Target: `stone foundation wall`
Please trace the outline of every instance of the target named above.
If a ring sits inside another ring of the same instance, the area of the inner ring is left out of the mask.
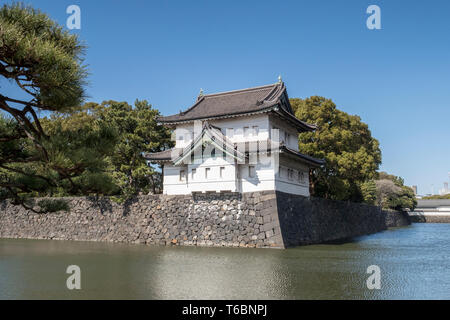
[[[389,211],[385,211],[386,217],[386,225],[388,228],[391,227],[401,227],[406,226],[411,224],[412,220],[408,214],[407,212]]]
[[[0,203],[0,238],[57,239],[61,240],[104,241],[169,245],[226,246],[231,247],[268,247],[283,248],[297,245],[317,243],[373,233],[406,223],[399,212],[388,214],[376,207],[359,204],[307,198],[279,192],[240,193],[211,193],[183,196],[140,196],[122,205],[115,203],[107,198],[76,197],[66,198],[71,208],[69,212],[36,214],[7,202]]]
[[[346,202],[329,200],[318,198],[313,198],[309,199],[304,197],[277,192],[277,200],[280,224],[282,232],[282,237],[286,247],[340,240],[353,237],[370,234],[385,230],[389,227],[405,226],[410,224],[408,217],[405,213],[393,211],[383,211],[379,207],[358,203]]]
[[[102,241],[141,243],[167,245],[179,245],[265,247],[277,247],[281,245],[280,231],[273,222],[277,213],[274,193],[261,192],[246,194],[233,193],[219,194],[202,194],[191,196],[140,196],[122,205],[113,202],[106,198],[98,199],[86,197],[66,198],[71,208],[70,212],[36,214],[7,202],[2,203],[0,207],[0,237],[7,238],[54,239],[65,240]]]

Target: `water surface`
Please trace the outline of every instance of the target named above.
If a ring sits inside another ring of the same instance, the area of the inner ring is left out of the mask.
[[[450,299],[450,224],[418,224],[407,227],[394,229],[372,235],[357,238],[348,243],[305,246],[286,250],[265,249],[171,247],[91,242],[39,240],[0,239],[0,299]],[[68,265],[78,265],[81,269],[81,290],[67,290],[66,285],[66,269]],[[370,290],[366,288],[367,268],[371,265],[378,265],[381,270],[381,290]]]

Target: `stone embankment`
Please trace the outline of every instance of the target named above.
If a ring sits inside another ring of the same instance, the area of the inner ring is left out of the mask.
[[[384,212],[377,207],[360,204],[307,198],[278,192],[255,192],[253,193],[211,193],[181,196],[152,195],[140,196],[120,205],[107,198],[79,197],[65,198],[71,207],[70,211],[44,214],[36,214],[19,206],[13,205],[7,201],[0,204],[0,238],[56,239],[60,240],[103,241],[152,244],[161,245],[183,245],[241,247],[261,247],[284,248],[299,245],[318,243],[331,240],[338,240],[381,231],[391,227],[409,224],[408,216],[398,212]]]

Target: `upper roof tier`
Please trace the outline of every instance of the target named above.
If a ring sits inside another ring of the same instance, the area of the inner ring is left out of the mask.
[[[308,124],[296,118],[290,104],[285,85],[282,81],[273,84],[251,88],[204,95],[199,95],[195,104],[185,111],[178,114],[158,118],[159,123],[170,125],[197,120],[203,120],[227,118],[262,113],[271,112],[288,121],[300,131],[311,131],[316,129],[315,125]]]

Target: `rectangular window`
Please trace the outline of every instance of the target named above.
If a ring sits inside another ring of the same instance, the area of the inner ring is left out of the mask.
[[[300,183],[301,183],[305,182],[305,178],[306,176],[304,172],[300,171],[298,173],[298,179]]]
[[[253,126],[252,129],[252,135],[256,137],[257,135],[258,137],[259,131],[259,127],[257,126]]]
[[[273,126],[272,131],[270,137],[271,139],[275,141],[279,141],[280,137],[279,135],[280,135],[279,129],[277,127]]]
[[[232,128],[228,128],[226,132],[226,136],[229,138],[233,138],[234,134],[234,129]]]
[[[279,168],[278,173],[280,178],[282,178],[282,168],[280,165]]]
[[[220,178],[223,178],[224,177],[224,173],[225,167],[220,167]]]
[[[196,169],[192,169],[192,180],[194,180],[196,173]]]
[[[185,170],[180,170],[180,174],[179,179],[180,181],[184,181],[185,179]]]
[[[249,171],[248,175],[250,178],[254,178],[256,175],[256,173],[255,166],[249,166],[248,169],[249,167]]]
[[[288,169],[288,178],[289,180],[293,180],[293,169]]]
[[[249,135],[249,127],[244,127],[244,137],[248,137]]]
[[[205,177],[206,179],[210,178],[210,168],[205,168]]]

